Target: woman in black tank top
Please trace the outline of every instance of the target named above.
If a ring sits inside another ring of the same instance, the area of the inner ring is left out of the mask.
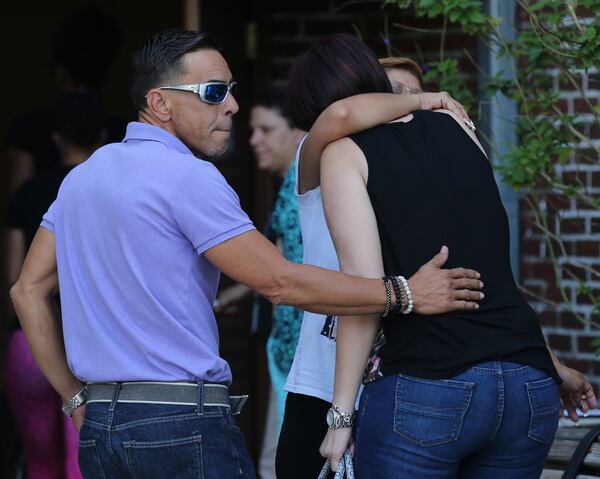
[[[475,136],[450,115],[442,112],[417,112],[405,119],[368,130],[331,144],[322,155],[321,184],[326,216],[343,272],[376,278],[385,275],[411,276],[442,244],[450,247],[449,267],[460,265],[480,271],[486,283],[481,307],[475,311],[460,311],[432,316],[391,314],[382,322],[387,343],[382,353],[382,378],[364,387],[355,429],[355,465],[358,478],[483,478],[499,476],[509,478],[538,478],[554,436],[561,403],[557,384],[561,382],[563,406],[574,413],[574,406],[596,407],[596,399],[589,383],[582,375],[560,364],[548,350],[534,313],[522,297],[514,281],[509,262],[508,224],[490,165]],[[363,371],[380,317],[344,317],[338,322],[336,380],[331,417],[350,417],[344,425],[352,424],[351,414]],[[340,48],[365,48],[358,40],[341,34],[316,44],[293,70],[292,84],[303,84],[295,102],[313,106],[323,99],[318,83],[324,79],[344,91],[366,75],[385,76],[371,61],[364,65],[321,63],[318,76],[314,66]],[[335,465],[350,441],[350,428],[330,429],[320,450]]]

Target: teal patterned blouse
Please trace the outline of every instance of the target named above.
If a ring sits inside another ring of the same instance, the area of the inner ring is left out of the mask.
[[[303,257],[303,251],[298,207],[297,196],[295,192],[296,176],[295,162],[292,162],[279,191],[276,199],[271,221],[271,227],[282,245],[284,257],[291,262],[302,263]],[[274,307],[273,324],[268,352],[279,369],[286,374],[290,371],[298,340],[303,312],[290,306],[283,306],[279,305]]]

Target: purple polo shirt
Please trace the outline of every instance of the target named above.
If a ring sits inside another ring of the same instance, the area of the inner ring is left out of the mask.
[[[241,208],[236,194],[212,163],[197,159],[182,142],[165,130],[144,123],[129,123],[124,141],[102,147],[67,176],[62,184],[57,198],[43,218],[42,226],[53,232],[55,236],[64,336],[69,366],[76,376],[86,382],[101,381],[148,380],[161,381],[202,380],[225,384],[231,383],[231,372],[227,362],[220,357],[218,331],[212,308],[219,280],[219,271],[202,255],[205,251],[233,237],[255,228]]]

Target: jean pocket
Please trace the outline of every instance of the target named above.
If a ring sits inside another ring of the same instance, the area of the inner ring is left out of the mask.
[[[549,378],[525,383],[526,384],[531,416],[528,437],[532,439],[547,445],[552,443],[557,430],[560,408],[560,399],[556,382],[553,378]]]
[[[80,440],[79,443],[78,460],[80,469],[83,476],[87,479],[106,479],[106,476],[102,467],[95,439],[90,439],[88,440]]]
[[[443,444],[457,440],[461,431],[464,417],[468,409],[475,383],[452,380],[427,380],[399,375],[396,387],[396,392],[394,416],[394,431],[409,440],[421,446],[430,446]]]
[[[123,446],[126,453],[127,466],[132,477],[136,479],[163,479],[167,477],[186,479],[204,479],[202,457],[201,436],[195,434],[194,436],[171,440],[144,442],[146,441],[124,441]]]
[[[228,413],[224,415],[228,429],[231,431],[238,432],[241,432],[236,416]]]

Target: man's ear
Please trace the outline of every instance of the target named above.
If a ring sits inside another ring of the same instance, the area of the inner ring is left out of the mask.
[[[171,106],[168,97],[163,90],[155,89],[151,89],[148,93],[146,97],[148,108],[152,115],[164,122],[168,122],[171,118]]]

